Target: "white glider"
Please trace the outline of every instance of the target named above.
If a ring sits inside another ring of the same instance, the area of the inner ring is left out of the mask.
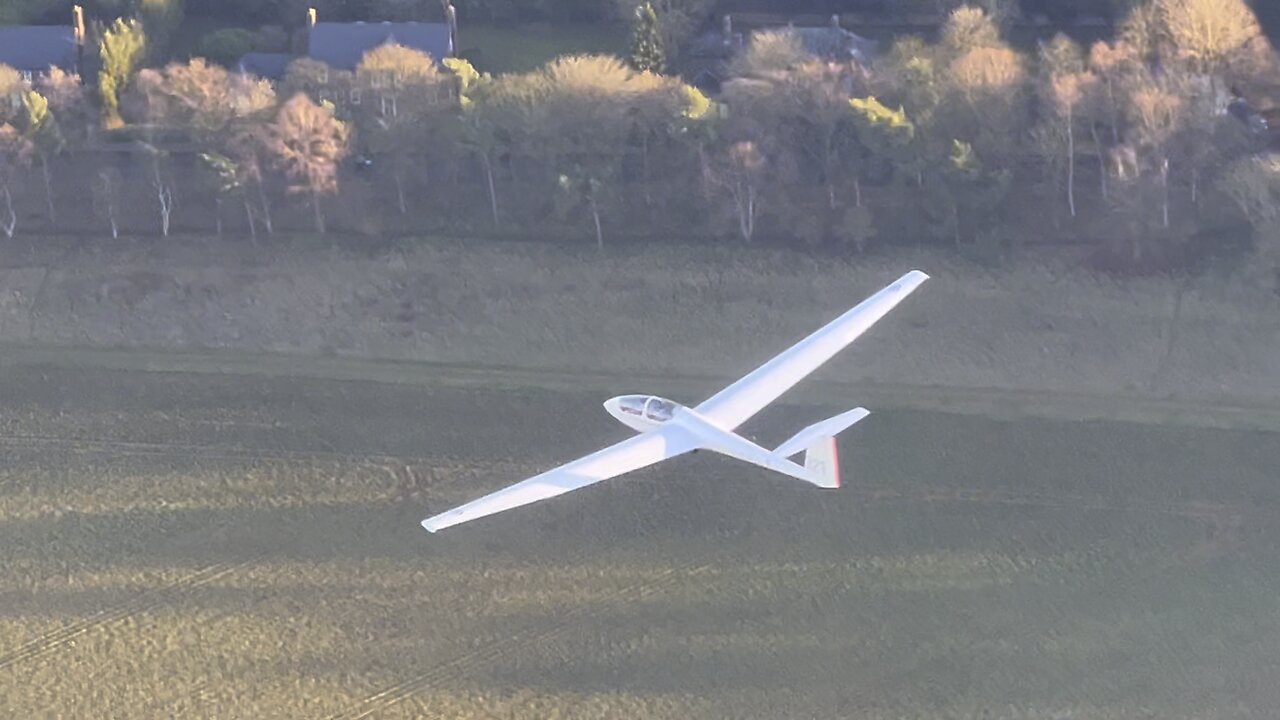
[[[432,532],[565,493],[657,463],[694,450],[707,449],[779,472],[826,489],[840,486],[835,436],[870,413],[860,407],[807,427],[771,451],[733,432],[738,427],[856,339],[929,278],[925,273],[913,270],[696,407],[690,408],[657,396],[631,395],[615,397],[603,403],[608,413],[641,434],[423,521],[421,526]],[[804,450],[803,466],[788,459]]]

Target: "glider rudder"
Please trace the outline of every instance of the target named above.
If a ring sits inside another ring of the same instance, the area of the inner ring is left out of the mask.
[[[826,436],[815,441],[806,448],[805,459],[805,469],[810,476],[812,484],[825,489],[834,489],[840,487],[840,473],[836,441],[834,436]]]

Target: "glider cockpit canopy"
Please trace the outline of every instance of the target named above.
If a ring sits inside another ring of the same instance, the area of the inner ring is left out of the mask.
[[[674,402],[655,396],[633,395],[620,398],[618,407],[622,412],[632,416],[641,417],[649,421],[661,423],[671,419],[677,406]]]

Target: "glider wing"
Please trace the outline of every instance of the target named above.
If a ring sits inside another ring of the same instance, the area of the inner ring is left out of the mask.
[[[692,433],[674,424],[668,424],[659,429],[636,436],[448,511],[423,520],[421,526],[433,533],[444,528],[549,498],[636,470],[679,455],[699,447],[700,443]]]
[[[772,402],[861,335],[930,277],[921,271],[911,271],[758,368],[694,408],[699,414],[725,430],[732,430]]]

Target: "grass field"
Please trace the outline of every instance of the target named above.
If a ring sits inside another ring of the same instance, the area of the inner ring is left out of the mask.
[[[596,393],[405,386],[268,378],[136,374],[6,367],[0,378],[0,717],[474,718],[1264,718],[1280,703],[1280,614],[1275,525],[1280,444],[1275,434],[1104,423],[993,421],[911,411],[880,411],[842,442],[847,487],[833,494],[815,491],[718,457],[699,456],[433,537],[417,527],[419,518],[625,435],[602,411]],[[840,408],[801,404],[777,407],[744,430],[766,443]]]

